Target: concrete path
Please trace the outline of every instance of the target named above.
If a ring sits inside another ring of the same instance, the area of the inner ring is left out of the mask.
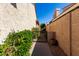
[[[32,56],[52,56],[52,54],[48,45],[48,43],[46,39],[45,34],[41,33],[40,37],[39,38],[36,42],[34,41],[33,43],[36,43],[32,53]]]
[[[32,56],[52,56],[52,54],[50,50],[47,42],[36,42],[36,44],[33,51]]]
[[[34,56],[67,56],[65,54],[59,46],[56,46],[48,45],[48,43],[46,39],[46,37],[44,33],[41,33],[40,38],[38,40],[34,40],[33,43],[33,45],[31,51],[32,51],[31,55]]]

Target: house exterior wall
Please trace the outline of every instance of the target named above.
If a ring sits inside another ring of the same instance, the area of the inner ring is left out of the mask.
[[[0,5],[0,42],[1,44],[3,40],[4,41],[6,37],[9,33],[9,32],[16,31],[20,31],[26,29],[32,30],[31,29],[31,28],[36,27],[36,19],[35,8],[33,4],[28,4],[22,3],[24,4],[19,3],[15,5],[17,5],[17,8],[14,8],[14,6],[8,3],[3,3],[1,4]]]
[[[60,48],[62,48],[62,49],[67,55],[79,55],[79,27],[78,27],[79,26],[79,7],[75,8],[72,10],[71,11],[64,14],[64,15],[58,18],[56,20],[52,21],[52,23],[48,25],[47,25],[47,28],[48,29],[47,32],[51,30],[51,32],[56,32],[56,40],[58,41]],[[50,36],[51,36],[51,34],[48,34],[48,37],[50,41]],[[51,25],[51,28],[48,27]],[[79,6],[79,5],[78,5]],[[72,7],[73,7],[73,6]],[[65,11],[66,12],[66,11]],[[52,24],[52,25],[51,24]],[[48,28],[49,28],[49,29]],[[53,35],[52,35],[53,36]],[[52,38],[53,38],[53,37]]]

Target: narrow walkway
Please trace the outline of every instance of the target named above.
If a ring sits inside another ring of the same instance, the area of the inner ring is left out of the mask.
[[[42,33],[40,37],[37,41],[34,48],[32,55],[33,56],[52,56],[52,54],[48,45],[48,43],[43,33]],[[34,42],[35,42],[35,41],[34,40]]]
[[[44,33],[41,33],[41,34],[40,38],[36,41],[32,42],[35,44],[33,51],[31,55],[34,56],[67,56],[65,54],[59,46],[56,46],[48,45],[48,43],[46,39],[46,37]]]
[[[52,56],[52,54],[47,43],[48,42],[37,42],[33,51],[32,56]]]

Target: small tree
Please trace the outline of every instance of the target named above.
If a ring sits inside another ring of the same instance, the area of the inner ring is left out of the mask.
[[[45,24],[42,24],[40,26],[42,30],[45,26]]]

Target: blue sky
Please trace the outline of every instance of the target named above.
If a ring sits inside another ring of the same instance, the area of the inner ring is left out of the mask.
[[[60,14],[62,12],[64,7],[70,4],[68,3],[36,3],[36,11],[37,19],[39,22],[40,23],[46,23],[50,22],[53,18],[54,12],[56,8],[60,8]]]

